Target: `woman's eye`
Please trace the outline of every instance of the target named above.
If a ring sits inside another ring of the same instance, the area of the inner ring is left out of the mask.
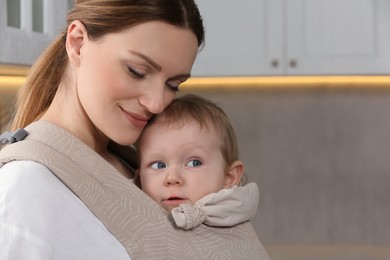
[[[176,82],[169,82],[169,80],[166,84],[170,90],[175,91],[175,92],[179,91],[179,87],[180,83]]]
[[[162,169],[166,168],[166,164],[162,162],[156,162],[152,164],[151,167],[153,169]]]
[[[142,73],[139,71],[130,67],[128,67],[128,70],[130,74],[134,77],[138,79],[142,79],[146,77],[146,74],[144,73]]]
[[[201,161],[197,160],[193,160],[189,161],[186,165],[190,167],[198,167],[202,165]]]

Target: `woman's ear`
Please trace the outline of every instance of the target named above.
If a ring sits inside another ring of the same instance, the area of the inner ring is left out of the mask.
[[[225,178],[225,183],[224,188],[229,188],[235,185],[237,185],[239,184],[244,172],[244,165],[242,161],[234,161],[236,162],[232,163],[227,172]]]
[[[67,31],[66,48],[70,62],[76,66],[79,66],[80,62],[81,54],[81,49],[82,47],[88,39],[88,34],[86,29],[83,23],[78,20],[74,20],[69,26]]]

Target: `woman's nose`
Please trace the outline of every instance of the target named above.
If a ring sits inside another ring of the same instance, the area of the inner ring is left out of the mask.
[[[165,86],[164,84],[161,86],[155,86],[157,87],[147,89],[139,98],[139,102],[141,106],[148,110],[150,113],[157,114],[161,113],[165,108],[167,102],[165,99]]]
[[[148,98],[145,97],[140,99],[140,104],[151,113],[154,114],[158,114],[162,112],[164,110],[165,106],[163,101],[158,99],[160,99],[160,97],[156,96],[154,97],[152,96]]]

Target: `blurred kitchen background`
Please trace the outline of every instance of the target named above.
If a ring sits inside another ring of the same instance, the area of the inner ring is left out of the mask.
[[[233,123],[239,139],[241,158],[245,163],[248,178],[259,185],[261,194],[258,212],[253,221],[257,233],[273,260],[386,260],[390,259],[390,75],[390,0],[196,0],[203,14],[206,30],[206,44],[194,66],[192,79],[182,87],[182,93],[192,92],[212,99],[223,107]],[[0,0],[0,129],[5,130],[13,112],[13,103],[16,91],[23,82],[29,67],[50,42],[65,25],[65,14],[72,1],[58,0]]]

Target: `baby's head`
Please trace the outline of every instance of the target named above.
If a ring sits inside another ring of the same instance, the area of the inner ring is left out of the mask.
[[[238,159],[238,147],[235,132],[227,116],[221,108],[211,101],[195,95],[186,95],[176,99],[165,109],[163,113],[156,116],[145,128],[137,143],[140,167],[138,172],[142,189],[161,205],[169,210],[183,203],[194,203],[201,198],[210,193],[239,184],[243,173],[243,164]]]
[[[188,94],[178,98],[161,114],[152,119],[152,121],[146,128],[157,123],[162,124],[178,129],[192,122],[197,123],[201,131],[209,134],[213,134],[217,136],[219,140],[219,146],[225,162],[225,166],[227,167],[239,159],[239,152],[236,135],[234,129],[231,124],[229,119],[223,110],[213,102],[200,96]]]

